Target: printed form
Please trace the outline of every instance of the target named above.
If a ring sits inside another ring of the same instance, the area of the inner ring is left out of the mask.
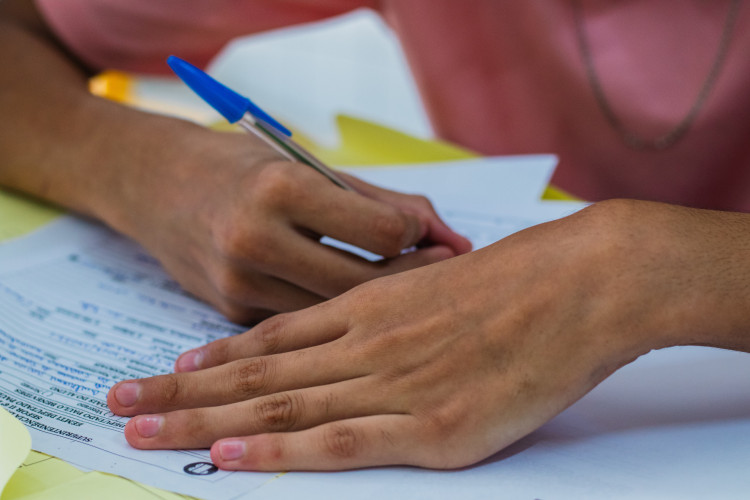
[[[204,497],[216,483],[230,491],[241,491],[261,484],[273,475],[260,474],[243,477],[220,471],[208,475],[212,468],[207,451],[158,451],[152,454],[135,451],[123,440],[122,431],[127,419],[112,415],[105,404],[108,388],[120,380],[170,372],[177,356],[186,349],[244,329],[229,323],[210,308],[186,295],[139,246],[99,226],[66,217],[30,237],[8,245],[29,247],[27,252],[34,253],[34,247],[47,246],[45,258],[31,262],[29,267],[2,257],[0,284],[0,403],[26,425],[32,435],[33,448],[64,459],[84,469],[95,469],[148,481],[141,473],[147,465],[148,474],[163,477],[165,489],[175,489],[173,483],[192,477],[190,491]],[[57,256],[52,249],[58,241],[67,241]]]

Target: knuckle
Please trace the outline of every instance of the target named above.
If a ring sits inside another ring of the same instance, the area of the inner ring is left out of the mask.
[[[267,218],[256,216],[239,221],[226,223],[224,228],[216,229],[213,236],[216,252],[222,262],[247,261],[264,263],[275,253],[274,241],[271,235],[271,231],[267,224]]]
[[[238,361],[232,371],[232,386],[240,398],[251,398],[266,394],[269,387],[269,363],[263,358],[259,357]]]
[[[426,439],[430,442],[440,441],[445,435],[453,435],[458,432],[463,421],[462,413],[451,405],[442,405],[428,411],[423,417],[423,431],[426,435]]]
[[[278,255],[278,249],[275,241],[270,231],[264,233],[259,231],[258,234],[252,235],[248,237],[248,243],[245,247],[244,251],[239,258],[244,261],[248,261],[262,266],[273,261],[274,257]]]
[[[406,218],[397,209],[393,208],[382,214],[375,215],[371,220],[371,232],[375,237],[380,252],[387,256],[395,256],[399,254],[403,246],[407,236],[408,226]]]
[[[161,377],[159,389],[159,393],[160,401],[169,406],[176,406],[182,400],[182,385],[180,382],[180,376],[173,374],[166,374]]]
[[[331,455],[338,458],[351,458],[356,456],[361,453],[364,445],[364,440],[361,434],[348,425],[337,423],[330,426],[325,430],[323,436],[324,444],[324,450]]]
[[[212,225],[211,231],[213,245],[216,251],[221,257],[228,258],[234,258],[237,256],[242,255],[249,239],[247,233],[241,228],[245,227],[237,215],[230,214],[217,223]]]
[[[283,207],[292,196],[299,191],[297,188],[298,182],[296,177],[292,171],[292,167],[287,162],[269,162],[261,167],[254,181],[252,188],[252,196],[255,202],[263,207],[274,208]]]
[[[363,323],[372,319],[379,312],[378,308],[367,307],[373,304],[372,300],[378,300],[377,294],[373,293],[371,283],[378,280],[373,280],[357,286],[345,294],[333,299],[343,304],[343,309],[346,310],[352,324],[359,322]],[[354,340],[350,340],[348,336],[344,336],[339,340],[345,343],[351,342],[353,346],[359,344]],[[377,326],[371,330],[367,329],[368,337],[374,336],[375,331],[381,331]]]
[[[260,423],[264,431],[269,432],[284,432],[294,428],[298,422],[301,409],[301,400],[286,393],[282,393],[266,397],[255,406],[254,415],[255,419]]]
[[[428,212],[434,212],[434,207],[432,203],[426,196],[420,195],[414,195],[414,202],[417,208],[423,211]]]
[[[368,330],[370,337],[388,331],[389,327],[394,325],[394,321],[389,321],[390,315],[384,314],[383,308],[377,306],[384,296],[393,296],[406,292],[393,276],[385,276],[368,281],[357,286],[347,293],[334,299],[342,302],[350,317],[362,322],[372,322],[373,327]]]
[[[284,330],[288,321],[287,317],[283,314],[279,314],[266,320],[255,329],[255,339],[258,344],[259,348],[261,354],[274,354],[279,352]]]
[[[422,445],[415,450],[414,465],[436,469],[450,469],[467,465],[473,463],[461,449],[465,438],[466,416],[454,409],[448,408],[442,408],[431,411],[420,418],[422,424],[417,436]]]

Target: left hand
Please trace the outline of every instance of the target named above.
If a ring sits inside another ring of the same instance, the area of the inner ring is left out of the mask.
[[[298,312],[275,316],[242,335],[223,339],[184,354],[176,362],[178,373],[117,384],[110,392],[107,403],[115,414],[133,416],[124,430],[128,442],[139,449],[211,447],[211,458],[220,468],[247,470],[333,470],[392,464],[406,464],[435,468],[452,468],[473,464],[528,434],[580,398],[618,368],[654,348],[683,343],[713,343],[704,335],[712,329],[734,333],[747,331],[747,308],[726,302],[727,297],[745,298],[743,279],[748,275],[736,226],[748,226],[748,216],[686,209],[653,203],[620,201],[600,203],[565,219],[530,228],[483,249],[436,264],[368,282],[332,300]]]

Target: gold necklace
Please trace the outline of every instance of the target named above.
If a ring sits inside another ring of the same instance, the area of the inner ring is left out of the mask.
[[[621,137],[624,142],[628,147],[638,150],[664,150],[675,144],[683,137],[694,121],[698,113],[703,106],[719,74],[727,53],[741,0],[732,0],[724,24],[719,43],[714,59],[695,100],[683,118],[672,128],[662,135],[652,138],[645,138],[627,128],[615,112],[605,93],[593,62],[592,54],[585,27],[581,4],[581,0],[572,0],[576,34],[586,71],[588,80],[596,100],[607,121]]]

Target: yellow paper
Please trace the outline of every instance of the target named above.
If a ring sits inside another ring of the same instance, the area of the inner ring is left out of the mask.
[[[31,451],[12,477],[8,482],[2,496],[2,500],[13,500],[43,492],[58,485],[75,479],[85,474],[84,473],[63,461],[39,452]]]
[[[49,222],[61,214],[61,210],[28,197],[0,189],[0,241],[23,235]]]
[[[26,428],[6,410],[0,406],[0,493],[3,491],[9,479],[13,474],[29,453],[31,446],[31,438]]]
[[[326,163],[339,166],[397,164],[466,159],[479,156],[469,151],[440,141],[420,139],[380,125],[344,115],[337,115],[336,121],[340,137],[340,145],[336,148],[322,148],[298,132],[294,134],[295,139]]]
[[[32,450],[8,483],[0,500],[76,500],[84,498],[115,500],[120,499],[147,500],[161,499],[166,500],[182,500],[191,498],[155,488],[109,474],[97,472],[83,472],[61,460]]]
[[[125,479],[97,472],[88,472],[73,479],[42,490],[37,491],[24,496],[14,497],[14,500],[69,500],[92,499],[121,500],[180,500],[190,498],[153,488]],[[10,500],[3,496],[2,500]]]

